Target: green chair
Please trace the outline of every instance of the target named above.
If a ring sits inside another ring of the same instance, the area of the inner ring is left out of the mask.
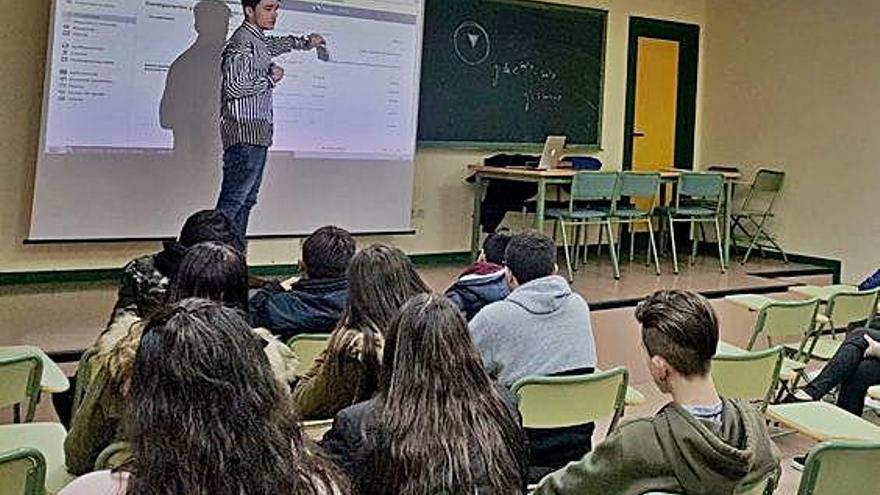
[[[731,215],[732,229],[732,239],[736,250],[736,238],[734,234],[738,231],[742,232],[747,243],[748,247],[741,263],[745,264],[754,248],[758,247],[763,256],[765,248],[773,248],[781,254],[784,262],[788,263],[787,255],[767,228],[766,224],[768,220],[774,216],[773,208],[781,190],[785,177],[785,173],[781,171],[762,168],[757,171],[739,210]]]
[[[608,433],[613,431],[624,412],[628,378],[628,373],[625,367],[617,367],[610,370],[584,375],[543,377],[531,376],[520,379],[512,386],[512,392],[519,397],[519,406],[524,428],[558,428],[584,424],[610,416],[611,420],[608,429]]]
[[[575,174],[572,180],[571,190],[568,208],[548,208],[544,215],[557,221],[562,231],[564,248],[569,281],[573,281],[573,270],[572,257],[566,227],[584,228],[584,238],[588,227],[592,225],[598,225],[600,229],[600,240],[603,229],[607,229],[614,278],[619,279],[619,269],[611,222],[615,196],[617,191],[618,172],[602,172],[582,171]],[[611,203],[611,208],[601,207],[591,205],[586,207],[576,206],[576,202],[596,202],[606,201]],[[577,234],[573,238],[575,249],[577,255]],[[584,258],[586,259],[586,244]]]
[[[812,448],[808,456],[797,493],[799,495],[832,495],[877,493],[880,485],[874,475],[874,471],[880,463],[880,443],[835,440],[821,443]]]
[[[759,337],[764,336],[768,347],[781,343],[785,340],[798,340],[798,344],[783,344],[789,356],[783,359],[780,375],[781,381],[788,383],[789,388],[793,388],[809,360],[807,350],[810,340],[815,337],[814,323],[819,307],[819,300],[815,298],[807,300],[785,301],[773,300],[768,298],[759,311],[753,331],[745,350],[753,351]]]
[[[660,275],[660,269],[652,221],[654,214],[656,199],[659,193],[660,181],[660,174],[655,172],[637,172],[627,171],[620,174],[617,192],[612,213],[613,219],[619,224],[625,223],[630,225],[630,244],[629,261],[633,262],[634,256],[635,230],[634,225],[638,223],[646,224],[649,237],[648,265],[653,254],[656,275]],[[637,206],[631,200],[636,198],[646,201],[649,206],[645,209]],[[627,198],[627,202],[623,204],[623,198]],[[620,245],[618,241],[618,250]]]
[[[119,468],[128,464],[132,461],[133,457],[131,450],[131,446],[130,442],[124,441],[118,441],[109,445],[100,452],[95,461],[94,470],[97,471],[110,469],[111,470]]]
[[[23,424],[10,424],[0,425],[0,452],[7,452],[19,449],[32,449],[38,452],[42,458],[42,468],[43,474],[39,476],[44,481],[37,492],[42,495],[44,486],[47,493],[56,493],[67,484],[75,478],[66,471],[63,443],[66,437],[66,431],[63,426],[57,423],[27,423]],[[7,484],[5,474],[0,467],[0,495],[5,495],[9,493],[22,493],[14,491],[10,492],[5,491]]]
[[[867,291],[848,291],[835,293],[830,296],[824,312],[816,316],[817,332],[807,350],[808,357],[824,361],[830,361],[836,353],[842,342],[836,339],[835,330],[839,328],[846,328],[849,324],[865,321],[869,326],[875,314],[880,292],[880,288]],[[833,332],[830,336],[819,335],[818,332],[827,327]]]
[[[0,453],[0,495],[43,495],[45,490],[46,462],[43,456],[38,450],[31,448],[19,448],[13,450]]]
[[[711,367],[711,375],[719,394],[727,398],[744,400],[760,403],[763,411],[770,402],[779,381],[779,376],[783,358],[781,345],[761,351],[732,354],[718,353],[713,357]]]
[[[675,205],[666,209],[667,219],[669,227],[674,269],[675,274],[679,273],[675,234],[675,223],[690,223],[692,234],[692,246],[690,260],[691,265],[696,255],[697,245],[696,226],[699,226],[704,242],[706,238],[703,223],[710,223],[714,226],[722,274],[726,271],[721,236],[720,223],[722,198],[724,190],[724,176],[720,173],[683,172],[679,177]]]
[[[14,422],[17,423],[21,422],[21,412],[20,407],[23,403],[27,405],[23,422],[32,422],[41,391],[41,381],[43,370],[43,361],[37,354],[26,352],[17,354],[0,356],[0,408],[4,407],[13,406]]]
[[[288,341],[288,345],[297,357],[298,361],[295,372],[297,376],[302,376],[312,369],[316,358],[324,351],[330,338],[330,334],[300,334],[294,336]]]

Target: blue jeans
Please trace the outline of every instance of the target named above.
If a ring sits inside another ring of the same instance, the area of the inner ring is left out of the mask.
[[[227,216],[232,222],[236,239],[236,248],[242,252],[246,252],[246,240],[250,211],[256,203],[261,183],[267,155],[267,147],[240,143],[231,146],[225,149],[223,157],[223,174],[221,188],[216,209]]]

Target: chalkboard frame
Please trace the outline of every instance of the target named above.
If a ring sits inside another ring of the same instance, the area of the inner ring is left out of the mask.
[[[601,17],[602,21],[601,41],[602,47],[600,59],[599,76],[597,139],[597,143],[580,143],[574,142],[566,145],[566,151],[578,151],[583,152],[603,150],[603,134],[605,75],[607,51],[608,10],[600,8],[570,5],[538,0],[490,0],[494,3],[498,3],[525,6],[532,8],[551,10],[575,11]],[[417,136],[417,148],[428,149],[437,149],[491,151],[496,150],[527,152],[540,152],[543,148],[544,142],[503,142],[481,141],[452,141],[422,140]],[[424,80],[419,82],[424,85]],[[567,136],[570,141],[572,136]]]

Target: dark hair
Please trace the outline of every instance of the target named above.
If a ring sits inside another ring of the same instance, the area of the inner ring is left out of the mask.
[[[483,493],[523,493],[527,463],[524,435],[515,412],[504,401],[483,368],[480,356],[468,333],[467,325],[458,308],[446,298],[439,295],[421,294],[406,303],[388,329],[383,362],[383,373],[378,397],[381,403],[380,447],[376,453],[377,471],[383,486],[375,492],[384,494]]]
[[[509,231],[505,230],[500,230],[489,235],[484,241],[482,248],[486,261],[501,265],[504,261],[505,255],[505,251],[511,239],[511,235]]]
[[[505,253],[505,263],[519,284],[524,284],[532,280],[551,275],[554,273],[556,265],[556,246],[552,239],[541,233],[530,231],[514,234],[508,244]]]
[[[330,486],[348,486],[332,465],[307,453],[302,433],[290,408],[288,394],[277,384],[259,340],[235,310],[207,300],[187,299],[163,309],[147,322],[135,359],[132,385],[125,422],[133,453],[133,475],[127,490],[128,495],[182,493],[195,494],[246,493],[308,494],[331,493]]]
[[[374,244],[359,252],[353,257],[348,270],[349,294],[347,306],[338,326],[356,329],[364,334],[364,374],[363,381],[359,386],[359,397],[370,397],[377,388],[381,364],[376,350],[379,346],[379,334],[384,335],[388,326],[401,307],[414,295],[431,291],[420,277],[411,261],[402,251],[394,247],[381,244]]]
[[[229,245],[212,242],[206,242],[195,245],[188,250],[170,284],[168,295],[167,304],[171,304],[190,297],[209,299],[243,311],[247,311],[248,292],[247,283],[247,271],[244,259],[240,253]]]
[[[245,8],[250,7],[255,9],[261,0],[241,0],[242,7]]]
[[[164,242],[163,250],[155,256],[155,268],[165,276],[172,277],[177,272],[180,262],[190,247],[203,242],[218,242],[228,244],[234,243],[235,236],[232,224],[227,216],[217,210],[201,210],[189,216],[186,220],[177,239],[173,241]]]
[[[706,375],[709,371],[712,357],[716,351],[718,340],[718,325],[715,313],[708,301],[703,296],[691,291],[674,289],[657,291],[639,304],[635,311],[635,316],[642,326],[642,337],[645,348],[650,356],[660,355],[674,368],[685,376]]]
[[[349,232],[336,226],[324,226],[313,232],[302,244],[302,254],[306,273],[311,278],[336,278],[345,276],[349,264],[355,252],[355,241]]]

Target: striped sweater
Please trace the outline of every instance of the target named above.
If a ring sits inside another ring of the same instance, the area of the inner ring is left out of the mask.
[[[309,48],[307,37],[284,36],[280,37],[266,36],[260,28],[248,22],[244,22],[230,37],[223,50],[221,66],[222,78],[220,131],[224,149],[237,144],[248,144],[268,147],[272,144],[273,126],[272,92],[275,84],[270,76],[272,58],[295,49],[305,50]]]

